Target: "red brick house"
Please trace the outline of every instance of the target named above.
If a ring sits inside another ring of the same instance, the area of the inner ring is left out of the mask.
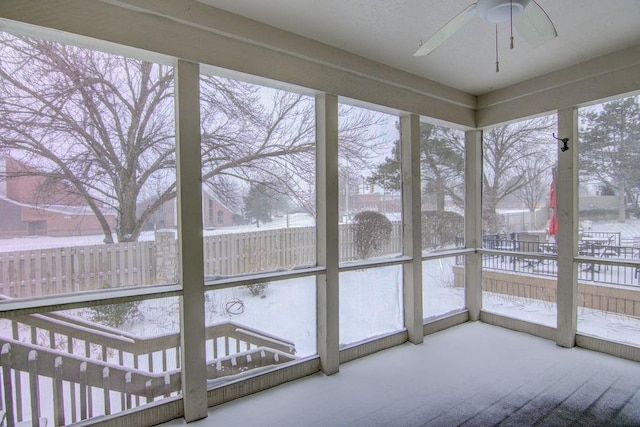
[[[234,219],[235,213],[221,201],[215,193],[211,184],[205,183],[203,186],[202,196],[203,212],[203,226],[206,229],[234,226]],[[176,218],[176,199],[172,199],[161,206],[149,219],[145,225],[144,229],[148,230],[160,228],[175,228],[177,223]],[[141,203],[140,208],[144,208],[145,203]]]
[[[45,184],[45,178],[28,174],[35,171],[33,168],[9,156],[0,158],[0,238],[7,238],[38,235],[49,236],[65,236],[98,234],[102,233],[102,229],[94,213],[84,202],[81,198],[72,195],[68,187],[63,183]],[[112,228],[115,223],[115,214],[109,214],[105,215]]]

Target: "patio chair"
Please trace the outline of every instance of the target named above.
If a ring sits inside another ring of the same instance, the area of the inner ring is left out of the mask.
[[[612,257],[619,257],[619,249],[616,245],[616,235],[611,235],[601,248],[598,254],[601,257],[607,258]]]
[[[515,250],[516,246],[515,241],[516,233],[505,234],[507,233],[503,233],[498,235],[498,243],[495,248],[499,250],[511,251]]]

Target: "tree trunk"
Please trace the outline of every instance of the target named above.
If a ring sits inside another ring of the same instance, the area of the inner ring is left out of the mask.
[[[626,192],[624,179],[619,178],[618,183],[618,191],[617,195],[618,199],[618,212],[619,218],[618,218],[620,222],[625,222],[626,218],[626,213],[625,192]]]
[[[445,210],[445,189],[443,184],[442,183],[438,183],[436,190],[436,210],[439,212],[444,212]]]

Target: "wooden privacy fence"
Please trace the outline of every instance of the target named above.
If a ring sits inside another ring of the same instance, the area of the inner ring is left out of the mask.
[[[299,227],[297,228],[285,228],[250,232],[208,236],[204,237],[204,252],[205,274],[213,276],[219,275],[224,276],[259,272],[272,270],[281,268],[288,269],[299,266],[316,265],[316,227]],[[340,262],[346,262],[360,259],[354,239],[354,235],[350,225],[339,225],[339,239],[340,243],[339,252]],[[401,238],[402,228],[401,222],[393,222],[391,236],[383,242],[380,248],[374,251],[370,256],[377,257],[402,252],[402,242]]]
[[[125,286],[153,284],[156,280],[155,269],[155,242],[143,242],[138,242],[83,246],[10,252],[0,252],[0,294],[12,297],[22,298]]]
[[[118,287],[148,285],[175,282],[177,267],[177,244],[174,231],[169,230],[156,233],[154,241],[149,241],[8,252],[0,252],[0,294],[14,298],[24,298]],[[212,276],[228,276],[316,265],[316,227],[295,227],[205,236],[203,242],[205,275]],[[339,229],[340,239],[340,262],[359,260],[359,256],[350,225],[341,225]],[[402,252],[402,227],[400,222],[392,222],[392,234],[370,257],[378,257]]]
[[[203,244],[205,271],[205,275],[220,275],[224,276],[257,272],[271,270],[278,268],[291,268],[295,266],[310,265],[315,265],[316,259],[316,227],[297,227],[295,228],[284,228],[205,236]]]

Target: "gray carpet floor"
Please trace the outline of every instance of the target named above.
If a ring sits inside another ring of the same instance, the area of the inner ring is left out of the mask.
[[[215,426],[521,426],[609,426],[613,425],[640,426],[640,364],[579,348],[566,349],[556,346],[554,342],[474,321],[426,337],[422,345],[406,344],[341,365],[340,373],[330,376],[318,374],[292,382],[210,409],[208,418],[188,425],[192,427]],[[174,420],[165,426],[185,426],[184,420]]]

